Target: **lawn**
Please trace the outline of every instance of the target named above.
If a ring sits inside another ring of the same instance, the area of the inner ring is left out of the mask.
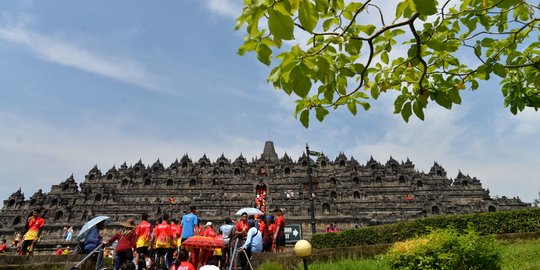
[[[535,270],[540,269],[540,239],[536,239],[532,240],[525,240],[503,241],[500,242],[502,260],[501,270]],[[333,270],[352,269],[375,270],[390,270],[391,268],[378,259],[343,259],[343,260],[321,263],[313,263],[309,265],[309,270]],[[298,265],[298,270],[303,270],[302,265]],[[264,266],[258,269],[265,270]]]

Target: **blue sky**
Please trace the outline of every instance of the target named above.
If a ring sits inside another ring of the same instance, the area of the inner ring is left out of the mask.
[[[429,106],[425,121],[414,119],[406,125],[398,115],[393,115],[392,97],[384,97],[373,103],[371,110],[353,117],[346,111],[333,112],[322,124],[313,119],[308,130],[293,118],[294,103],[291,98],[266,83],[268,68],[257,62],[255,55],[239,56],[235,53],[243,41],[242,32],[234,32],[234,19],[241,11],[241,1],[222,0],[141,1],[4,1],[0,3],[0,189],[2,201],[21,186],[27,198],[40,188],[47,193],[52,185],[63,181],[73,173],[79,183],[95,164],[103,171],[123,163],[134,164],[140,159],[146,164],[152,164],[159,158],[166,166],[187,153],[194,161],[206,154],[213,162],[222,154],[233,160],[241,154],[249,159],[260,156],[265,141],[272,140],[280,157],[287,153],[297,160],[308,141],[312,149],[322,151],[333,160],[341,151],[365,164],[371,155],[384,164],[391,156],[398,160],[411,159],[420,171],[428,171],[435,161],[445,167],[450,177],[456,177],[458,170],[480,179],[493,196],[518,196],[527,203],[538,197],[540,183],[538,173],[540,141],[540,113],[528,110],[515,117],[503,107],[502,96],[496,80],[482,84],[478,92],[463,92],[463,104],[450,111],[433,106]]]

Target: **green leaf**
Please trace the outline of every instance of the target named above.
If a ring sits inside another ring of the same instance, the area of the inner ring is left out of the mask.
[[[482,46],[478,45],[474,47],[474,52],[477,57],[481,57],[482,54],[481,47]]]
[[[291,6],[291,8],[295,10],[299,8],[301,0],[288,0]]]
[[[389,60],[388,52],[384,51],[381,54],[381,59],[383,63],[388,64]]]
[[[315,108],[316,114],[316,118],[321,122],[323,121],[325,117],[329,114],[329,111],[325,108],[321,107],[317,107]]]
[[[260,44],[257,48],[257,56],[258,60],[268,66],[269,64],[270,66],[271,62],[272,51],[269,47],[264,44]]]
[[[408,99],[407,96],[402,94],[397,97],[394,103],[394,107],[395,107],[394,113],[400,113],[402,110],[404,102]]]
[[[362,47],[363,43],[361,40],[354,39],[350,39],[346,44],[345,42],[345,50],[351,55],[359,55],[360,51]]]
[[[417,12],[418,12],[422,15],[432,15],[437,13],[437,1],[435,0],[413,0]]]
[[[248,40],[241,46],[239,48],[237,52],[240,55],[244,55],[246,52],[255,50],[257,48],[258,42],[255,40]]]
[[[290,86],[294,92],[296,94],[300,97],[302,98],[306,97],[309,92],[311,88],[311,81],[304,73],[302,69],[301,65],[296,65],[291,71],[289,78],[290,82]]]
[[[269,15],[268,22],[269,27],[270,31],[276,38],[284,40],[292,40],[294,37],[293,33],[294,29],[294,23],[291,17],[282,14],[282,13],[272,10],[268,10]]]
[[[376,100],[379,96],[380,92],[378,87],[375,85],[371,87],[370,92],[372,97]]]
[[[415,114],[419,119],[424,120],[424,114],[422,106],[420,102],[416,101],[413,105],[413,110]]]
[[[333,80],[334,80],[335,73],[335,69],[327,59],[323,57],[318,57],[317,60],[317,65],[316,74],[318,79],[324,84],[326,84]]]
[[[309,124],[309,111],[308,109],[305,109],[301,112],[300,117],[300,121],[305,128],[308,128]]]
[[[304,0],[303,2],[302,0],[299,9],[299,19],[301,24],[307,31],[312,32],[313,30],[316,26],[319,19],[319,16],[315,6],[308,0]]]
[[[410,101],[406,103],[405,104],[402,111],[401,112],[402,118],[406,121],[404,122],[408,122],[409,119],[412,114],[411,103]]]
[[[435,101],[444,108],[451,109],[452,105],[452,103],[448,96],[441,90],[439,90],[435,92]]]
[[[457,104],[461,104],[461,100],[462,102],[459,92],[459,90],[455,88],[453,88],[448,91],[448,96],[453,103]]]
[[[507,73],[506,70],[506,69],[503,65],[499,63],[495,63],[493,66],[493,72],[497,75],[502,78],[505,78]]]
[[[358,114],[357,113],[357,106],[355,102],[353,101],[354,102],[349,102],[347,105],[348,108],[350,112],[354,115]]]
[[[367,35],[371,35],[374,31],[377,28],[373,25],[358,25],[357,28],[358,30],[367,34]]]

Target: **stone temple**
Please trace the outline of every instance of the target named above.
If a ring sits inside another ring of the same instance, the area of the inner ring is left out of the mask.
[[[49,239],[60,238],[64,226],[73,226],[77,229],[94,216],[105,215],[112,217],[113,221],[121,221],[129,217],[139,219],[141,213],[147,213],[154,218],[168,212],[178,219],[191,205],[197,206],[200,219],[221,224],[225,216],[233,217],[236,211],[242,207],[253,206],[269,210],[277,207],[284,209],[287,222],[303,225],[305,235],[310,233],[309,183],[306,170],[310,159],[305,154],[295,162],[286,154],[279,158],[272,142],[266,142],[262,155],[249,162],[241,155],[232,161],[222,154],[214,163],[205,156],[194,161],[187,155],[165,167],[159,160],[147,167],[141,160],[132,166],[122,165],[103,172],[95,166],[88,173],[79,185],[72,176],[60,183],[52,186],[50,192],[45,193],[40,190],[27,199],[20,189],[5,200],[0,215],[0,238],[11,239],[16,231],[23,231],[26,219],[38,207],[47,220],[43,235]],[[502,211],[530,207],[518,198],[492,198],[477,178],[460,173],[453,179],[449,179],[444,168],[435,162],[428,173],[418,171],[410,160],[399,162],[391,157],[384,165],[372,158],[364,165],[342,153],[333,160],[323,155],[316,158],[312,178],[317,230],[322,232],[328,223],[334,223],[344,227],[383,224],[430,216],[462,213]]]

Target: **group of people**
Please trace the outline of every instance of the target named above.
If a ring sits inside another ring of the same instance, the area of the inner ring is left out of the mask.
[[[100,222],[86,233],[82,249],[86,254],[95,253],[97,269],[101,269],[103,262],[103,252],[99,252],[102,247],[117,242],[114,254],[114,270],[123,269],[147,269],[150,265],[154,265],[159,269],[181,270],[208,269],[225,269],[238,258],[240,267],[247,268],[252,254],[259,252],[283,252],[285,241],[284,227],[285,222],[281,208],[274,210],[276,217],[261,215],[256,217],[243,213],[235,225],[230,218],[226,217],[216,233],[212,222],[207,222],[202,227],[197,216],[195,207],[191,207],[189,213],[182,216],[180,222],[166,214],[153,223],[149,222],[147,214],[142,214],[140,221],[137,225],[135,220],[129,219],[122,223],[122,228],[112,237],[105,241],[99,233],[105,226],[104,221]],[[195,235],[204,236],[216,239],[222,243],[222,248],[214,248],[196,247],[183,243]]]

